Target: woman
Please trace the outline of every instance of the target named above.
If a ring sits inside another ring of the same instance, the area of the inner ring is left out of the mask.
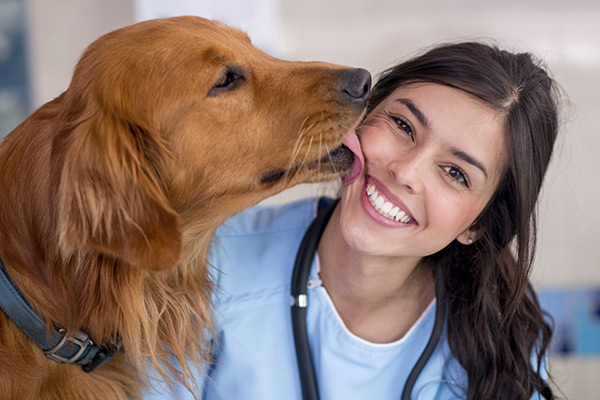
[[[354,149],[365,168],[357,176],[346,179],[339,202],[334,203],[309,271],[306,328],[317,387],[321,399],[389,399],[410,398],[525,399],[554,397],[546,382],[544,362],[551,334],[528,278],[534,253],[536,232],[535,205],[558,131],[555,83],[529,54],[513,54],[478,42],[443,45],[386,71],[374,87],[367,116],[357,132],[362,150]],[[200,384],[203,399],[300,399],[302,394],[290,316],[290,283],[297,249],[317,210],[332,202],[309,199],[278,207],[259,207],[236,216],[220,229],[215,248],[216,315],[218,322],[214,345],[214,361]],[[430,353],[410,375],[423,352]],[[433,331],[434,341],[425,352]]]

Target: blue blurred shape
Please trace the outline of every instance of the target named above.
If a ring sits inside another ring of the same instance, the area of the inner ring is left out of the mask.
[[[551,345],[551,352],[558,355],[593,356],[600,356],[600,288],[580,288],[566,288],[538,289],[538,296],[543,310],[550,314],[554,323],[554,336]]]

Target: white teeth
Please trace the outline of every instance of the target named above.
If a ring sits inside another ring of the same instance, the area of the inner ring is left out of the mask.
[[[395,217],[396,221],[402,222],[402,219],[406,217],[406,214],[402,211],[400,211],[400,213],[399,211]]]
[[[393,206],[392,203],[388,202],[385,202],[382,207],[380,211],[384,214],[389,214]]]
[[[387,218],[406,224],[412,222],[412,220],[405,212],[400,210],[399,207],[395,206],[391,202],[387,201],[383,196],[379,195],[374,186],[369,183],[366,188],[366,192],[368,196],[370,202],[373,206],[379,213]]]

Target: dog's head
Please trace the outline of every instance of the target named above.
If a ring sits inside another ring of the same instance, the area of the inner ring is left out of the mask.
[[[181,255],[182,229],[200,231],[223,222],[227,217],[297,183],[330,180],[348,171],[352,164],[352,154],[341,144],[345,134],[356,126],[363,113],[370,87],[370,75],[364,70],[345,68],[324,63],[289,62],[274,58],[253,47],[246,35],[221,23],[192,16],[143,22],[109,33],[90,45],[77,66],[70,86],[64,96],[66,106],[64,127],[54,140],[53,167],[59,177],[59,229],[62,242],[87,247],[112,255],[133,265],[158,270],[174,267]]]

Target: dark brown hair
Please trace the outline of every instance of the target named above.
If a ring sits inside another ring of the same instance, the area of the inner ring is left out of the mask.
[[[447,338],[454,355],[466,371],[468,378],[467,399],[529,399],[536,391],[547,399],[555,398],[544,378],[543,364],[551,337],[552,330],[541,309],[529,279],[536,243],[536,203],[553,149],[558,129],[558,87],[544,67],[529,53],[512,53],[484,43],[468,42],[438,46],[417,57],[386,70],[373,88],[368,111],[372,110],[398,87],[417,82],[435,83],[457,88],[481,100],[504,116],[506,148],[508,159],[506,170],[496,192],[476,222],[481,238],[469,247],[456,241],[427,259],[433,267],[436,278],[444,281],[447,294]]]

